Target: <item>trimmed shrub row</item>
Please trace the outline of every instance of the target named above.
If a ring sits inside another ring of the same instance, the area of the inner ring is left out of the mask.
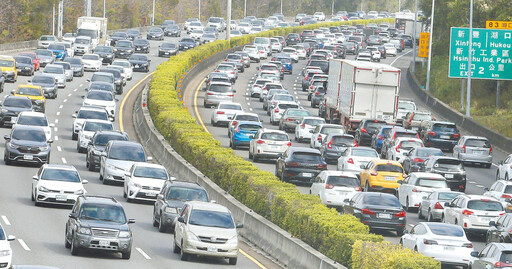
[[[181,85],[182,79],[193,66],[214,54],[230,48],[250,43],[258,36],[276,36],[321,27],[338,26],[342,24],[365,24],[369,21],[352,21],[325,23],[296,27],[282,28],[240,37],[232,38],[230,42],[223,40],[218,40],[181,53],[159,65],[151,80],[148,103],[149,110],[156,127],[178,153],[217,184],[245,205],[339,263],[350,267],[352,258],[352,246],[357,239],[366,242],[380,242],[384,239],[380,235],[370,234],[367,226],[359,222],[355,217],[348,215],[340,215],[335,209],[329,209],[323,205],[318,197],[301,194],[294,185],[282,182],[270,172],[263,171],[234,153],[233,149],[221,147],[220,142],[196,123],[195,118],[184,109],[176,91]],[[393,21],[388,19],[371,21],[376,23]],[[427,268],[420,264],[419,268]]]

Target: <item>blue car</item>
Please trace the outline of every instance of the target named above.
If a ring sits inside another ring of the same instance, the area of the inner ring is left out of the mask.
[[[182,51],[183,51],[194,48],[196,45],[196,41],[192,38],[188,38],[188,37],[186,38],[182,38],[179,42],[179,50]]]
[[[293,68],[292,63],[292,59],[288,55],[280,54],[278,55],[276,55],[275,60],[280,62],[284,69],[284,72],[287,73],[292,74]]]
[[[62,44],[55,44],[55,43],[49,45],[48,50],[50,50],[56,58],[62,60],[66,58],[67,54],[65,46]]]
[[[245,121],[240,121],[236,126],[231,136],[230,141],[230,147],[234,149],[240,146],[249,146],[250,141],[254,138],[254,136],[262,126],[261,122]]]
[[[386,140],[389,136],[393,127],[394,126],[386,125],[380,128],[379,132],[373,135],[371,145],[372,149],[373,148],[378,152],[380,152],[382,147],[383,141]]]

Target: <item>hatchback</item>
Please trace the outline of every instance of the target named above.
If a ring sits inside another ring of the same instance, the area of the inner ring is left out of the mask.
[[[313,179],[311,187],[309,191],[310,194],[320,197],[323,204],[329,207],[342,208],[345,204],[345,199],[351,199],[357,192],[361,191],[358,178],[354,174],[338,171],[328,171],[326,170],[321,172]]]
[[[86,191],[83,185],[89,182],[86,180],[82,180],[76,168],[73,166],[68,165],[44,164],[37,172],[35,176],[32,179],[31,198],[37,207],[42,204],[51,204],[74,205],[78,197],[86,193]]]
[[[412,173],[407,176],[400,182],[400,186],[398,188],[398,197],[400,202],[404,207],[406,211],[411,211],[411,209],[419,207],[422,200],[432,192],[435,190],[450,191],[445,178],[438,174],[430,173]]]
[[[205,94],[204,101],[204,107],[209,107],[216,106],[222,102],[234,102],[234,92],[231,84],[229,83],[216,82],[212,82],[208,87]]]
[[[239,121],[234,128],[234,130],[230,138],[230,147],[234,149],[240,146],[249,146],[250,141],[253,139],[258,130],[262,128],[262,124],[260,122],[244,121]]]
[[[131,168],[134,163],[140,162],[144,162],[152,160],[152,157],[147,157],[144,149],[141,144],[134,142],[126,141],[112,140],[107,143],[105,150],[101,153],[100,166],[100,175],[99,177],[103,184],[107,184],[111,182],[123,182],[125,175]]]
[[[295,181],[308,183],[322,171],[327,169],[327,165],[322,159],[320,150],[301,147],[289,147],[285,152],[278,157],[276,164],[275,173],[278,178],[285,182]]]
[[[468,163],[479,164],[487,168],[490,168],[492,164],[492,155],[493,149],[487,138],[483,137],[473,136],[462,136],[458,142],[453,149],[453,155],[463,162]]]
[[[348,134],[329,134],[323,141],[320,150],[325,161],[328,163],[332,162],[337,163],[338,158],[350,147],[359,147],[355,141],[353,136]]]
[[[249,146],[249,159],[253,159],[254,163],[262,159],[273,159],[278,158],[280,154],[282,154],[292,145],[289,136],[285,132],[276,130],[260,128],[250,143]]]
[[[134,200],[155,201],[158,194],[160,193],[165,181],[169,179],[169,176],[166,169],[161,165],[142,162],[134,163],[129,171],[125,174],[124,179],[123,195],[129,203]]]

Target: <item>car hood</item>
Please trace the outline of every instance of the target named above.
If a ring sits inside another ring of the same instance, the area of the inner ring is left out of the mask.
[[[82,227],[98,228],[112,229],[124,231],[129,231],[130,229],[128,225],[129,224],[122,224],[105,221],[92,220],[84,219],[80,219],[80,222]]]
[[[197,236],[205,237],[209,238],[213,236],[217,238],[224,238],[229,240],[230,239],[237,235],[236,229],[235,228],[229,229],[213,227],[201,226],[196,225],[192,225],[188,224],[189,231],[190,231]]]
[[[176,48],[160,48],[161,51],[175,51],[178,49]]]
[[[32,108],[27,108],[17,107],[13,107],[3,106],[2,108],[12,112],[17,112],[28,111],[32,111]]]
[[[82,60],[84,64],[100,64],[102,63],[98,60],[89,60],[85,59],[87,60]]]
[[[133,47],[116,47],[115,49],[118,51],[125,51],[132,50],[135,48]]]
[[[181,42],[178,44],[183,45],[187,45],[187,46],[191,45],[195,45],[195,42]]]
[[[148,63],[147,61],[133,60],[128,61],[132,64],[146,64]]]
[[[166,204],[170,207],[178,208],[179,209],[183,208],[183,207],[185,203],[185,201],[179,200],[166,200]]]
[[[9,241],[5,240],[0,240],[0,251],[5,250],[11,250],[10,243]]]
[[[114,106],[115,104],[115,102],[113,101],[104,101],[92,99],[85,99],[83,103],[85,105],[90,105],[106,107]]]
[[[107,163],[123,170],[128,171],[130,170],[133,164],[137,163],[138,162],[130,161],[121,160],[111,159],[107,159],[106,161]]]
[[[65,78],[65,74],[57,74],[49,73],[45,73],[46,75],[53,76],[53,77],[58,79],[59,78]]]
[[[21,63],[17,63],[16,66],[19,67],[32,67],[33,65],[34,64]]]
[[[165,183],[165,180],[152,178],[140,177],[132,177],[131,181],[135,183],[137,183],[143,186],[155,187],[162,188],[164,183]]]
[[[38,57],[40,58],[40,61],[49,61],[53,60],[53,56],[49,56],[43,55]]]
[[[103,152],[105,150],[106,146],[104,145],[95,145],[93,149],[98,151]]]
[[[39,142],[35,141],[21,140],[13,139],[10,141],[12,145],[13,144],[20,146],[27,147],[41,147],[49,145],[45,142],[47,141]]]
[[[49,88],[57,86],[55,84],[39,83],[32,83],[33,85],[40,86],[43,88]]]
[[[47,188],[52,190],[67,191],[76,191],[80,190],[84,188],[81,182],[67,182],[51,180],[39,180],[38,182],[38,186],[43,186]]]

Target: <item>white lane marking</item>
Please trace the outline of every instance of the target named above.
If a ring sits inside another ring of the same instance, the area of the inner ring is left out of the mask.
[[[53,140],[58,141],[58,136],[55,136],[55,139]]]
[[[75,89],[73,91],[75,92],[79,89]]]
[[[297,84],[298,80],[298,79],[296,79],[295,81]]]
[[[28,246],[24,241],[23,239],[17,239],[20,244],[26,251],[30,251],[31,250]]]
[[[251,106],[251,103],[247,103],[248,106]]]
[[[414,225],[412,224],[407,224],[411,227],[414,227]]]
[[[250,98],[246,98],[247,102],[249,99]]]
[[[248,109],[251,111],[253,111],[253,109],[251,108]]]
[[[58,128],[56,127],[54,127],[54,131],[57,132],[58,132]]]
[[[55,119],[54,123],[55,122],[56,125],[59,121],[58,119]]]
[[[412,53],[412,49],[408,51],[400,56],[395,58],[390,64],[391,65],[393,65],[397,60],[406,55],[410,53],[411,51]]]
[[[69,92],[68,97],[73,95],[71,94],[73,93],[70,93]]]
[[[83,85],[84,84],[80,84],[79,87],[82,87]]]
[[[63,107],[63,105],[61,105],[60,104],[59,109],[62,109]]]
[[[61,159],[64,164],[67,164],[67,162],[65,158],[63,156]]]
[[[136,249],[145,259],[149,260],[152,258],[144,252],[141,248],[136,248]]]
[[[62,151],[62,148],[59,146],[57,146],[57,150],[60,151]]]
[[[1,217],[4,223],[8,226],[12,225],[11,224],[5,215],[2,215]]]
[[[60,115],[60,111],[59,110],[56,114],[58,117]]]
[[[477,183],[474,181],[469,181],[469,183],[473,184]]]
[[[482,185],[476,185],[476,187],[483,188],[485,187]]]
[[[64,99],[63,102],[67,102],[68,99]]]

